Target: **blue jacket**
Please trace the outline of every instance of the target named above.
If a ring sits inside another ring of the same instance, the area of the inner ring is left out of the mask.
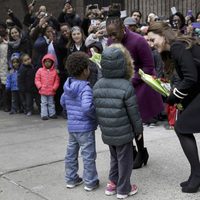
[[[19,90],[18,85],[18,70],[14,70],[7,75],[6,84],[6,89],[9,90],[13,91],[17,91]]]
[[[61,97],[60,102],[63,108],[63,109],[67,111],[68,123],[68,128],[69,132],[85,132],[92,131],[96,130],[97,124],[96,119],[95,108],[93,102],[93,93],[88,81],[80,80],[74,79],[76,78],[69,77],[65,83],[64,86],[64,92]]]

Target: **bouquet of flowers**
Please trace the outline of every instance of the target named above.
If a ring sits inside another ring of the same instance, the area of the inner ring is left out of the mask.
[[[162,95],[166,97],[168,97],[170,95],[170,91],[171,89],[170,84],[169,82],[165,82],[158,78],[152,76],[148,74],[146,74],[140,69],[139,68],[139,72],[138,72],[141,77],[141,79],[153,89]],[[181,104],[177,104],[177,108],[180,110],[184,109],[183,108]]]
[[[90,50],[92,54],[92,57],[89,59],[98,65],[100,69],[101,67],[100,63],[101,59],[101,54],[95,52],[93,48],[90,49]]]

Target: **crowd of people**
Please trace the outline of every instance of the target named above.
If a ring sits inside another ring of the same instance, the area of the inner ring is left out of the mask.
[[[197,192],[200,185],[200,166],[197,147],[193,133],[199,132],[200,128],[198,123],[199,111],[199,92],[200,48],[198,40],[200,36],[200,11],[194,17],[190,9],[185,17],[181,12],[176,12],[167,18],[161,17],[152,12],[147,15],[147,19],[142,23],[142,13],[138,10],[133,10],[130,16],[121,19],[119,7],[115,5],[110,6],[108,10],[100,9],[95,5],[88,5],[83,20],[75,11],[70,0],[66,0],[58,17],[52,16],[48,11],[47,7],[42,4],[36,12],[34,1],[28,6],[28,10],[24,17],[23,23],[17,18],[12,10],[8,9],[8,17],[5,22],[0,22],[0,108],[11,114],[23,113],[30,117],[37,108],[42,120],[54,119],[61,114],[68,120],[69,141],[65,158],[66,180],[67,188],[73,188],[84,182],[86,191],[92,191],[98,187],[99,181],[95,163],[96,156],[94,132],[99,124],[102,134],[102,139],[109,147],[111,158],[109,181],[105,190],[106,195],[113,195],[117,193],[117,198],[122,199],[137,193],[137,186],[129,184],[132,169],[140,168],[147,163],[149,156],[147,149],[144,144],[143,126],[155,127],[158,120],[168,119],[168,129],[175,129],[184,152],[191,166],[191,175],[186,182],[181,183],[182,191],[189,193]],[[172,89],[169,97],[165,98],[143,82],[139,74],[139,69],[166,82],[170,83]],[[84,170],[82,179],[78,174],[78,163],[77,159],[79,147],[83,158]],[[103,54],[100,63],[90,60],[94,53]],[[176,106],[180,102],[184,109],[179,112]],[[132,145],[134,139],[136,146]]]

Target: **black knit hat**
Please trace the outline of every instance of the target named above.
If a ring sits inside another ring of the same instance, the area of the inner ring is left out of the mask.
[[[65,0],[64,3],[64,5],[68,3],[71,5],[72,4],[71,0]]]
[[[103,51],[103,47],[101,43],[101,42],[96,41],[96,42],[91,43],[88,47],[89,49],[93,47],[96,47],[99,51],[99,53],[102,53]]]

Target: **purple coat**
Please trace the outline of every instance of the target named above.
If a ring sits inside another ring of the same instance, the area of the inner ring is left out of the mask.
[[[63,108],[63,109],[67,111],[68,124],[68,128],[69,132],[87,132],[96,130],[97,125],[96,118],[95,108],[93,104],[93,93],[88,81],[80,80],[74,79],[76,78],[69,77],[65,83],[64,86],[64,92],[61,97],[60,102]]]
[[[132,32],[126,28],[126,32],[121,42],[129,51],[134,61],[135,69],[134,76],[132,79],[132,83],[135,90],[138,102],[139,108],[143,122],[146,122],[160,113],[163,109],[163,103],[161,95],[152,89],[145,83],[141,80],[140,76],[138,73],[139,68],[140,68],[146,73],[151,75],[155,75],[155,69],[151,50],[145,39],[140,35],[136,33]],[[108,44],[112,43],[112,39],[108,39]]]

